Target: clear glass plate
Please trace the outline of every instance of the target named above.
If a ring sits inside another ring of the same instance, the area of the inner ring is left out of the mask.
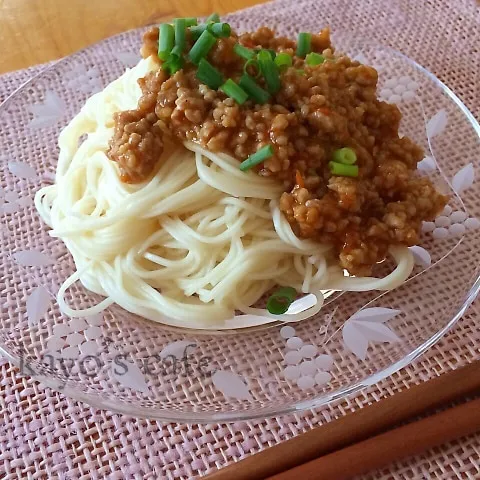
[[[58,153],[57,138],[60,131],[79,110],[88,97],[137,63],[140,31],[132,31],[108,39],[56,63],[22,86],[0,106],[0,233],[1,237],[0,322],[0,353],[46,385],[92,405],[132,415],[179,422],[224,421],[262,417],[319,406],[370,385],[404,367],[431,346],[454,325],[479,291],[480,237],[480,187],[474,180],[474,164],[480,157],[480,126],[455,94],[421,66],[392,49],[337,37],[336,46],[380,70],[379,96],[398,105],[403,114],[401,133],[411,137],[426,150],[426,159],[419,165],[419,174],[429,174],[435,183],[452,197],[447,209],[436,222],[425,225],[421,248],[413,247],[417,265],[411,277],[402,287],[387,293],[372,292],[331,295],[318,316],[297,324],[270,324],[257,327],[218,331],[180,329],[147,321],[113,305],[98,317],[73,319],[61,314],[55,299],[60,283],[74,271],[73,260],[61,241],[50,237],[33,204],[34,192],[53,179]],[[69,291],[68,300],[75,305],[90,306],[101,300],[77,283]]]

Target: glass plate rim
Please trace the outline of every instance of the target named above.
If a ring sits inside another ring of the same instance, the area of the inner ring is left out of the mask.
[[[280,415],[295,413],[316,408],[356,393],[390,376],[411,363],[435,344],[458,322],[480,292],[480,273],[466,295],[465,299],[457,312],[444,327],[435,332],[431,337],[402,358],[388,367],[350,386],[341,388],[331,393],[319,396],[311,400],[297,403],[288,407],[263,409],[257,413],[242,411],[222,413],[184,412],[176,413],[170,411],[164,414],[162,410],[156,411],[137,406],[134,411],[125,404],[103,399],[99,396],[84,393],[67,385],[61,389],[55,384],[55,380],[41,375],[31,375],[30,378],[40,382],[45,386],[74,400],[84,402],[91,407],[109,410],[114,413],[168,422],[190,423],[232,422],[268,418]],[[480,124],[459,97],[445,84],[427,69],[406,55],[391,47],[377,43],[365,41],[360,43],[357,38],[356,45],[368,45],[383,49],[405,61],[425,75],[445,93],[456,105],[465,116],[480,140]],[[60,59],[56,60],[30,78],[13,91],[0,105],[0,113],[12,98],[23,89],[36,80],[42,75],[54,69],[59,65],[70,60],[77,55],[85,53],[109,39],[119,37],[132,32],[144,30],[148,26],[131,29],[103,39]],[[16,367],[20,367],[21,360],[15,357],[5,350],[4,346],[0,342],[0,354]],[[336,35],[348,42],[351,36]]]

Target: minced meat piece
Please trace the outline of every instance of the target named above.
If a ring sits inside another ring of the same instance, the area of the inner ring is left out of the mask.
[[[213,90],[200,83],[196,77],[197,67],[187,62],[182,69],[170,77],[160,68],[139,81],[143,94],[137,109],[115,115],[115,134],[111,141],[109,157],[119,163],[124,182],[140,182],[146,180],[153,172],[163,150],[163,136],[197,142],[212,151],[225,152],[242,161],[265,145],[272,144],[274,155],[254,168],[259,175],[279,179],[285,190],[280,199],[280,208],[298,236],[331,243],[335,246],[342,266],[352,274],[369,275],[374,265],[385,257],[389,246],[394,244],[413,245],[417,242],[422,221],[432,220],[445,205],[448,197],[438,193],[428,179],[415,176],[416,165],[423,157],[422,149],[406,137],[398,138],[401,114],[397,106],[377,100],[378,75],[375,69],[333,51],[328,28],[312,36],[311,49],[323,55],[326,61],[316,66],[308,66],[304,59],[295,56],[296,41],[277,36],[266,26],[254,32],[218,39],[206,58],[228,78],[238,81],[242,74],[245,60],[234,53],[233,46],[238,42],[249,48],[265,48],[294,55],[293,66],[281,72],[281,88],[266,105],[258,105],[249,100],[240,105],[220,91]],[[328,167],[333,151],[344,146],[356,151],[359,178],[333,177]],[[158,28],[154,27],[145,34],[142,55],[146,57],[153,55],[158,63]],[[194,43],[187,33],[187,50]],[[259,85],[265,88],[264,79],[258,78]]]

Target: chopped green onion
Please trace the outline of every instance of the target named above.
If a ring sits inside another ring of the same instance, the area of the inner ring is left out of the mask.
[[[249,59],[244,65],[243,70],[246,74],[250,75],[251,70],[253,69],[255,73],[251,75],[256,77],[254,78],[258,78],[260,75],[260,67],[258,61],[254,59]]]
[[[190,29],[190,33],[193,40],[196,41],[201,35],[204,31],[208,29],[209,25],[210,24],[201,24],[197,26],[192,26]]]
[[[296,71],[298,75],[304,76],[305,75],[305,71],[302,69],[297,69]]]
[[[307,65],[314,66],[322,64],[325,61],[325,57],[322,55],[314,52],[310,52],[306,57],[306,61]]]
[[[272,94],[276,94],[279,90],[281,88],[281,84],[278,66],[275,63],[271,57],[270,53],[266,50],[261,50],[257,56],[262,74],[264,76],[268,91]]]
[[[275,64],[281,69],[287,68],[291,66],[292,66],[292,58],[289,54],[285,53],[279,53],[275,58]]]
[[[162,64],[162,69],[166,71],[171,75],[175,74],[175,73],[183,67],[184,61],[183,57],[182,56],[170,55],[167,61]]]
[[[201,58],[206,57],[208,53],[213,46],[216,42],[216,37],[207,30],[205,30],[200,36],[191,49],[188,55],[191,62],[197,66]]]
[[[221,37],[226,38],[230,36],[231,32],[231,28],[229,24],[227,23],[214,23],[209,26],[208,29],[211,33],[217,37]]]
[[[233,49],[236,54],[243,58],[247,60],[253,59],[255,56],[255,52],[252,50],[238,43],[234,45]]]
[[[174,29],[172,25],[165,23],[159,26],[159,34],[158,55],[159,59],[163,60],[163,61],[167,60],[173,47],[174,43]]]
[[[333,161],[336,162],[347,165],[352,165],[356,163],[357,157],[355,151],[350,148],[346,147],[334,151],[333,154]]]
[[[207,23],[202,24],[197,26],[191,26],[190,31],[191,35],[194,40],[200,37],[201,34],[206,30],[207,30],[211,33],[217,37],[221,37],[226,38],[230,36],[231,32],[231,28],[228,23],[216,22],[211,21],[207,20]]]
[[[184,18],[178,18],[174,20],[175,45],[175,46],[180,53],[180,55],[182,54],[186,44],[186,24]]]
[[[258,47],[254,49],[254,52],[257,54],[262,50],[268,51],[273,61],[275,59],[277,54],[275,49],[266,49],[258,48]]]
[[[337,176],[358,177],[359,170],[357,165],[347,165],[331,161],[328,165],[332,174]]]
[[[271,295],[267,301],[267,310],[274,315],[278,315],[283,314],[288,311],[289,307],[295,299],[297,293],[295,289],[291,287],[282,287]]]
[[[240,105],[244,103],[248,98],[248,94],[238,85],[231,79],[228,79],[220,88],[225,94],[236,101]]]
[[[252,77],[246,73],[240,78],[239,84],[248,94],[250,98],[258,104],[263,104],[267,103],[271,96],[268,92],[258,85]]]
[[[196,78],[210,88],[216,90],[224,83],[223,75],[204,58],[202,58],[199,63],[198,69],[196,73]]]
[[[274,153],[272,145],[268,144],[260,149],[255,153],[250,156],[240,164],[239,168],[243,171],[246,171],[257,165],[261,163],[265,160],[271,157]]]
[[[183,48],[181,46],[177,45],[175,45],[172,50],[168,59],[167,60],[172,56],[178,57],[182,57],[183,52]]]
[[[197,24],[197,18],[193,17],[187,17],[183,20],[185,20],[185,24],[187,28],[189,27],[196,26]]]
[[[220,17],[218,13],[213,13],[206,19],[206,23],[207,23],[211,22],[216,23],[220,22]]]
[[[310,33],[302,32],[298,34],[297,47],[296,55],[299,57],[305,57],[311,50],[311,39],[312,35]]]

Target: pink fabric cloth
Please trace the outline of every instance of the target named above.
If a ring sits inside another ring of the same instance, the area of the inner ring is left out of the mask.
[[[480,335],[479,331],[480,303],[478,299],[453,331],[410,366],[355,396],[317,410],[258,421],[203,425],[170,424],[128,417],[94,409],[83,403],[71,400],[28,378],[21,378],[16,369],[0,357],[0,410],[3,417],[0,427],[0,477],[11,480],[20,478],[37,479],[57,478],[62,479],[145,479],[172,478],[185,479],[200,476],[335,418],[423,381],[477,359],[480,353]],[[227,16],[233,24],[247,28],[251,20],[261,18],[272,25],[282,22],[282,18],[315,18],[318,25],[329,24],[333,30],[348,31],[397,48],[429,69],[454,90],[478,118],[480,111],[479,79],[480,63],[480,11],[476,1],[434,2],[360,0],[355,3],[345,0],[296,1],[282,0],[273,4],[262,5]],[[480,479],[480,435],[474,435],[394,464],[361,478],[396,479]],[[40,71],[44,65],[0,76],[0,102],[26,80]]]

